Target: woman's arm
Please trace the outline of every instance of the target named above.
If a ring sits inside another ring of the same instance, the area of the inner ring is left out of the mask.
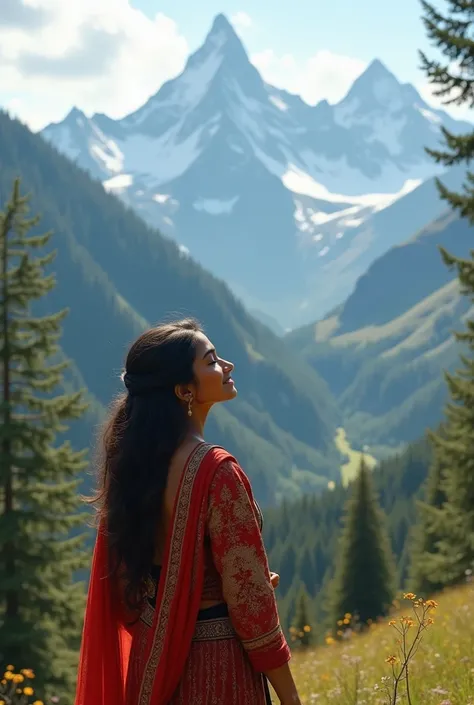
[[[280,626],[278,612],[266,554],[254,504],[250,482],[242,470],[234,461],[226,461],[218,468],[210,489],[208,516],[208,528],[214,561],[222,580],[224,598],[228,606],[230,618],[234,628],[256,671],[265,673],[283,704],[300,703],[288,663],[291,656],[289,648]]]

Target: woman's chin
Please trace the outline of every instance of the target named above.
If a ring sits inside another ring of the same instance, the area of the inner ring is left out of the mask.
[[[227,401],[232,399],[236,397],[238,393],[236,388],[234,384],[232,383],[224,385],[225,392],[225,397],[222,401]]]

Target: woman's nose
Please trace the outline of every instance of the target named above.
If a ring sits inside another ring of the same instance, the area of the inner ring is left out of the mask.
[[[223,367],[226,372],[231,371],[234,369],[234,364],[231,362],[226,360],[222,360]]]

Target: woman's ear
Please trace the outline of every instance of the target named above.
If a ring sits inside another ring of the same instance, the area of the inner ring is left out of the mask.
[[[189,388],[188,386],[184,385],[180,384],[182,385],[176,385],[175,388],[175,393],[178,398],[182,401],[187,403],[192,396],[192,392]]]

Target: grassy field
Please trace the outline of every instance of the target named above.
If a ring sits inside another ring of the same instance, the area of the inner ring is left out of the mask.
[[[343,456],[347,457],[348,461],[341,466],[341,475],[343,484],[346,485],[356,476],[362,455],[363,455],[369,468],[372,469],[376,464],[376,459],[368,453],[364,453],[352,449],[346,435],[345,429],[341,427],[337,429],[335,440],[336,447]]]
[[[402,617],[411,617],[415,623],[407,628],[408,645],[417,631],[416,611],[410,601],[404,601],[400,611],[390,617],[396,624],[389,625],[389,619],[371,626],[368,632],[312,650],[293,651],[292,668],[302,701],[306,705],[474,705],[474,581],[461,588],[447,592],[437,598],[438,606],[427,614],[434,621],[423,633],[419,648],[409,666],[409,680],[410,700],[406,695],[405,682],[401,682],[396,700],[393,699],[393,686],[392,665],[386,661],[397,655],[397,631]],[[395,675],[400,671],[400,664],[393,665]],[[279,700],[273,695],[275,704]]]

